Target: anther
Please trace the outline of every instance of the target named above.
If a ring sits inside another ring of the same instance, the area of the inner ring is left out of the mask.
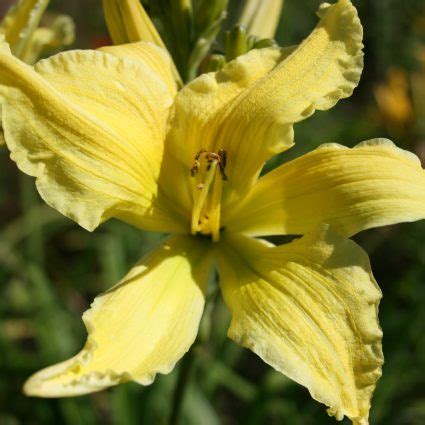
[[[199,172],[200,164],[200,159],[201,155],[207,152],[205,149],[201,149],[195,156],[194,161],[194,163],[191,169],[191,176],[193,177]]]
[[[200,159],[203,154],[207,162],[207,171],[209,171],[214,161],[217,162],[220,174],[223,180],[227,181],[229,179],[225,173],[225,169],[227,161],[227,155],[225,150],[221,149],[217,153],[211,152],[206,151],[205,149],[201,149],[201,150],[197,152],[195,156],[193,165],[190,171],[192,177],[195,177],[199,171],[200,167]]]
[[[191,176],[194,177],[195,177],[195,176],[198,172],[199,171],[200,163],[199,161],[195,160],[194,164],[191,169]]]
[[[227,159],[227,154],[225,150],[221,149],[218,152],[218,156],[220,157],[220,161],[224,169],[226,167]]]

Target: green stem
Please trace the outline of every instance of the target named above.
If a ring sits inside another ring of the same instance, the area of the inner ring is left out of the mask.
[[[193,366],[195,355],[196,346],[194,345],[191,349],[186,355],[183,359],[180,367],[176,385],[174,390],[172,402],[171,411],[169,418],[168,425],[178,425],[180,418],[185,395],[190,380],[190,376]]]
[[[20,175],[20,191],[21,203],[23,211],[24,225],[24,229],[28,236],[25,241],[25,253],[28,261],[42,266],[44,259],[43,251],[44,247],[43,234],[43,229],[39,224],[41,220],[41,216],[35,217],[32,215],[33,211],[39,207],[40,203],[39,198],[34,186],[34,182],[27,175]]]
[[[194,364],[195,358],[202,352],[209,340],[211,332],[211,327],[213,311],[215,306],[217,297],[219,293],[219,289],[218,286],[210,292],[206,299],[206,307],[200,325],[200,330],[197,338],[190,350],[184,357],[180,366],[176,384],[174,390],[168,423],[168,425],[176,425],[180,422],[183,403],[184,403],[184,397],[190,382],[190,377]]]

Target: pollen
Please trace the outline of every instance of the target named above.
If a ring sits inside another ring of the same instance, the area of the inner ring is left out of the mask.
[[[194,161],[189,173],[194,179],[193,202],[191,226],[191,233],[194,234],[200,233],[206,235],[211,235],[213,241],[218,241],[220,237],[220,217],[223,182],[228,180],[225,170],[227,162],[227,156],[225,151],[221,149],[217,152],[210,152],[202,148],[194,157]]]

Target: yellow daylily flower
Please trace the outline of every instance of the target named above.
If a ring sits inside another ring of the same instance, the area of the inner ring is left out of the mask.
[[[96,51],[70,51],[41,61],[32,68],[13,56],[5,43],[0,44],[0,93],[6,142],[17,165],[24,172],[35,177],[39,193],[46,202],[90,231],[112,216],[145,230],[174,233],[140,262],[115,286],[97,298],[83,317],[89,336],[84,349],[72,358],[34,374],[25,385],[26,394],[45,397],[70,396],[94,392],[126,381],[150,384],[157,373],[168,373],[194,342],[202,313],[212,260],[217,264],[223,297],[232,314],[229,337],[258,354],[268,364],[307,388],[315,399],[327,405],[329,414],[339,419],[345,415],[357,424],[367,424],[371,398],[383,363],[377,309],[381,294],[371,272],[367,254],[347,237],[370,227],[425,218],[425,173],[416,157],[385,140],[371,140],[352,149],[330,143],[259,178],[266,159],[293,146],[293,125],[317,111],[331,108],[338,100],[350,96],[358,82],[362,68],[362,28],[355,9],[349,0],[340,0],[333,5],[323,4],[319,11],[320,23],[297,49],[268,48],[253,50],[229,63],[219,72],[202,75],[178,92],[171,73],[168,55],[159,47],[145,41]],[[274,246],[259,237],[271,234],[297,234],[303,237],[285,246]]]
[[[270,38],[274,38],[279,22],[283,5],[283,0],[246,0],[239,21],[247,30],[249,34],[265,39]]]

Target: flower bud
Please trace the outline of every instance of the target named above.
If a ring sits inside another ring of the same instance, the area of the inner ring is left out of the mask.
[[[225,66],[227,62],[224,56],[219,54],[211,54],[205,62],[205,66],[203,66],[203,72],[215,72],[220,70]]]
[[[237,25],[225,33],[226,59],[227,61],[231,61],[239,56],[244,54],[250,50],[250,40],[248,36],[245,28],[241,25]]]
[[[241,24],[246,27],[248,34],[257,36],[263,39],[267,39],[274,38],[279,21],[283,4],[283,0],[246,0],[239,22]]]
[[[123,44],[140,41],[147,41],[152,42],[161,47],[165,47],[163,42],[158,32],[141,4],[139,0],[103,0],[103,6],[106,23],[111,37],[115,44]]]

